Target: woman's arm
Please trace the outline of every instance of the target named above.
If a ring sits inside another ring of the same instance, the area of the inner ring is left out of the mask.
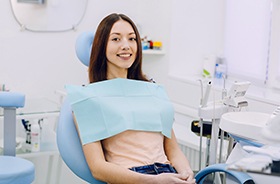
[[[106,182],[107,183],[116,184],[120,183],[123,184],[135,184],[140,181],[141,181],[148,184],[149,182],[144,180],[151,180],[147,177],[143,177],[142,175],[129,170],[129,169],[124,168],[108,162],[105,159],[103,149],[100,141],[96,141],[98,142],[94,142],[87,144],[83,145],[83,150],[86,160],[91,172],[95,179]],[[79,135],[80,136],[78,125],[75,116],[73,112],[73,117],[75,125],[76,128]]]
[[[190,166],[189,162],[181,150],[178,144],[173,129],[172,131],[171,137],[170,139],[166,137],[165,136],[164,145],[165,151],[168,158],[172,165],[177,171],[180,175],[181,173],[187,181],[191,181],[195,182],[194,179],[194,174]]]
[[[100,180],[109,183],[124,183],[122,184],[129,183],[137,183],[139,180],[144,181],[145,177],[139,174],[122,167],[116,165],[108,162],[105,159],[101,143],[99,140],[98,142],[90,143],[83,146],[83,149],[85,157],[90,169],[93,176],[98,180]]]
[[[144,184],[142,183],[149,184],[189,184],[189,181],[184,181],[180,175],[171,173],[165,173],[157,175],[142,174],[135,172],[123,167],[110,163],[105,160],[100,140],[99,142],[90,143],[83,146],[83,150],[88,164],[92,174],[96,179],[109,183],[114,184]]]

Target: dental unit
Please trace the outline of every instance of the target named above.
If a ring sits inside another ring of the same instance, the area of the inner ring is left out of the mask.
[[[217,132],[218,127],[223,131],[228,133],[230,136],[229,143],[228,156],[226,162],[228,164],[227,169],[240,171],[248,173],[253,176],[254,179],[258,184],[266,182],[268,180],[273,183],[278,183],[280,179],[279,177],[280,171],[280,107],[277,107],[271,115],[266,113],[249,111],[241,111],[240,108],[248,106],[248,103],[244,96],[250,84],[249,82],[238,82],[233,85],[226,96],[221,100],[217,102],[210,102],[205,106],[200,106],[199,113],[202,121],[206,118],[212,118],[212,133],[211,137],[216,140],[211,140],[212,145],[212,149],[210,153],[210,165],[216,162],[217,144],[218,137]],[[236,143],[233,147],[232,140]],[[213,132],[213,126],[217,130]],[[223,141],[223,137],[221,137],[221,142]],[[214,116],[209,116],[214,113]],[[222,144],[219,148],[222,149]],[[213,155],[213,150],[215,151]]]
[[[227,158],[226,162],[228,170],[233,170],[251,173],[258,173],[262,179],[263,173],[267,175],[272,174],[279,176],[280,171],[280,138],[279,134],[280,130],[280,106],[271,115],[259,112],[241,111],[241,108],[249,106],[245,96],[246,92],[250,85],[250,82],[235,82],[230,89],[227,95],[226,88],[222,89],[222,99],[207,102],[209,97],[212,82],[208,81],[206,85],[206,90],[204,94],[198,109],[198,113],[200,118],[200,145],[202,140],[203,124],[206,123],[211,123],[211,131],[210,150],[208,154],[209,159],[207,164],[211,165],[222,162],[221,157],[223,146],[224,132],[228,133],[229,137]],[[220,136],[220,153],[218,154],[219,129],[221,131]],[[258,184],[263,182],[258,179]],[[268,180],[264,176],[262,180]],[[219,161],[216,155],[219,155]],[[234,147],[234,142],[237,143]],[[215,176],[215,183],[216,181],[216,174]]]

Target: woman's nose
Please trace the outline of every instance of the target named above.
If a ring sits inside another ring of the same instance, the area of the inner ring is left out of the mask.
[[[129,41],[126,39],[124,39],[121,47],[122,50],[129,50],[130,46],[129,45]]]

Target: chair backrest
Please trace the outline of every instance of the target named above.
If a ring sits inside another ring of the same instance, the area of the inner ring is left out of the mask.
[[[105,183],[97,180],[93,177],[88,166],[83,153],[82,148],[78,134],[73,120],[71,106],[67,99],[68,98],[66,98],[63,103],[61,109],[60,115],[57,127],[57,143],[60,154],[63,160],[66,164],[77,176],[86,181],[92,184],[105,184]]]
[[[97,180],[93,177],[88,166],[82,150],[82,146],[73,120],[71,106],[66,97],[62,105],[58,122],[57,127],[57,145],[61,156],[63,160],[66,164],[77,176],[86,181],[92,184],[105,184],[105,183]],[[75,46],[76,54],[78,58],[85,66],[89,66],[90,55],[91,51],[92,43],[94,36],[93,32],[82,32],[77,38]]]

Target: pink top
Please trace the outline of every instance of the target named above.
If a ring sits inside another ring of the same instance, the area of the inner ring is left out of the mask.
[[[108,162],[114,163],[122,166],[126,168],[131,168],[131,167],[147,165],[152,164],[156,162],[165,163],[170,163],[167,158],[164,151],[164,144],[163,146],[164,136],[159,132],[149,132],[128,130],[114,136],[106,139],[102,141],[105,158]]]

